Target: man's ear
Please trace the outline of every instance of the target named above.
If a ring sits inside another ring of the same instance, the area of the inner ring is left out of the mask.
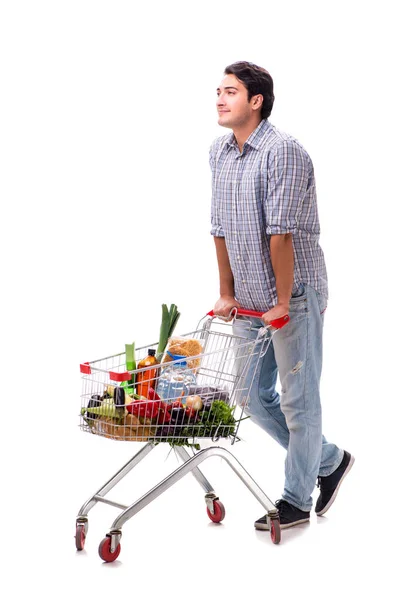
[[[261,108],[263,101],[263,96],[260,94],[253,96],[251,100],[252,104],[252,109],[255,110]]]

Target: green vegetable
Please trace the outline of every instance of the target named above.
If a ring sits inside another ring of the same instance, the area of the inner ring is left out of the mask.
[[[106,398],[100,406],[90,407],[89,410],[91,415],[96,415],[102,417],[108,417],[112,418],[123,419],[127,412],[124,408],[122,415],[121,412],[121,407],[115,406],[113,398]],[[84,416],[88,409],[88,407],[81,408],[81,415]]]
[[[190,446],[200,451],[200,445],[196,443],[189,443],[189,438],[212,438],[215,436],[226,437],[233,436],[239,421],[247,419],[247,417],[236,421],[233,415],[236,406],[229,407],[224,401],[214,401],[210,409],[198,412],[199,417],[197,422],[182,428],[179,432],[179,438],[165,436],[152,438],[154,442],[168,442],[172,447],[177,446]]]
[[[200,444],[196,443],[189,443],[189,439],[174,438],[162,437],[158,438],[154,437],[156,438],[149,438],[153,442],[157,445],[157,444],[162,442],[165,443],[169,443],[171,447],[178,446],[182,446],[191,447],[198,451],[202,448],[201,447]]]
[[[209,414],[213,415],[214,419],[219,420],[228,425],[235,421],[233,414],[235,409],[235,405],[231,407],[222,401],[217,400],[212,403]]]
[[[227,437],[233,435],[235,430],[237,421],[235,419],[233,415],[236,406],[229,407],[224,401],[214,401],[209,410],[200,411],[198,422],[193,426],[185,428],[181,435],[191,437],[213,437],[216,435],[223,437]]]
[[[168,335],[170,324],[169,312],[166,304],[162,304],[162,321],[160,329],[159,342],[157,350],[158,355],[164,352],[168,339]]]
[[[126,365],[127,371],[132,371],[136,370],[135,349],[135,343],[131,343],[133,344],[125,344],[126,361]],[[131,379],[128,383],[134,385],[135,381],[135,376],[133,373]]]
[[[175,328],[180,315],[175,304],[172,304],[169,310],[166,304],[162,304],[162,321],[160,329],[159,342],[157,350],[157,354],[160,355],[164,352],[167,345],[168,340],[171,336]]]
[[[170,325],[169,336],[170,338],[174,330],[180,315],[175,304],[172,304],[169,311]]]

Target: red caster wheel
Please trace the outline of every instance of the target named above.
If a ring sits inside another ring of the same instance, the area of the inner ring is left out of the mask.
[[[117,559],[120,553],[121,547],[119,543],[114,552],[111,552],[111,536],[106,536],[108,537],[104,538],[100,544],[98,549],[100,558],[106,562],[112,562]]]
[[[213,515],[207,507],[207,513],[212,522],[218,523],[220,522],[224,519],[225,515],[225,510],[224,506],[220,500],[214,500],[213,503],[214,510],[214,514]]]
[[[75,538],[76,548],[79,551],[83,550],[84,548],[85,541],[86,537],[85,524],[83,523],[77,523],[76,528],[76,534]]]
[[[281,540],[281,532],[280,523],[279,519],[271,519],[270,524],[270,531],[271,539],[274,544],[279,544]]]

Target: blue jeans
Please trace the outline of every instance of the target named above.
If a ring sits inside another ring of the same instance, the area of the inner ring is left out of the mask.
[[[304,283],[297,296],[291,298],[289,312],[290,322],[280,330],[276,330],[266,354],[259,359],[260,351],[260,344],[256,345],[257,351],[252,357],[246,378],[248,382],[255,375],[244,411],[258,425],[273,437],[287,452],[285,463],[285,484],[282,498],[303,511],[310,511],[312,504],[312,495],[318,475],[325,476],[330,475],[341,463],[344,451],[326,440],[322,433],[321,408],[319,386],[322,367],[322,340],[324,313],[326,306],[326,300],[311,287]],[[239,317],[233,324],[233,334],[255,340],[260,328],[264,326],[262,320],[252,318],[251,330],[247,321]],[[281,397],[275,389],[278,373],[281,384]]]

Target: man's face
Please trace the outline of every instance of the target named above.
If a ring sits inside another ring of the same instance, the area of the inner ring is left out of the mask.
[[[230,74],[223,78],[217,90],[217,100],[216,104],[218,112],[218,124],[224,127],[233,128],[245,125],[254,113],[251,107],[251,104],[248,99],[248,92],[244,84],[237,79],[234,75]]]

